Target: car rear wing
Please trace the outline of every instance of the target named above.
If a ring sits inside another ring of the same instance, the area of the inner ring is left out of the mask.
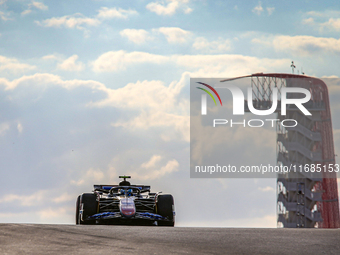
[[[141,193],[148,192],[150,192],[150,189],[151,187],[147,185],[131,185],[127,186],[111,185],[94,185],[94,190],[106,192],[109,192],[111,188],[118,187],[134,187],[139,189]]]

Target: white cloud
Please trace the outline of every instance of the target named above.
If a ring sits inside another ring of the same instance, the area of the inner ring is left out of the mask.
[[[287,60],[277,60],[261,59],[237,55],[181,55],[164,56],[141,52],[131,52],[119,51],[117,52],[107,52],[94,61],[93,66],[94,70],[101,71],[105,71],[120,70],[121,67],[126,68],[130,65],[140,63],[174,63],[186,69],[192,70],[191,74],[188,72],[184,72],[179,82],[174,81],[169,84],[165,84],[160,81],[138,81],[134,83],[130,83],[123,87],[116,89],[107,88],[104,84],[95,81],[77,80],[62,80],[59,76],[50,74],[37,74],[23,77],[10,81],[3,78],[0,79],[0,84],[4,85],[7,90],[31,84],[35,86],[44,88],[47,86],[55,85],[63,87],[67,89],[72,89],[81,86],[90,88],[92,90],[103,91],[107,97],[99,101],[95,101],[87,104],[90,107],[113,107],[134,113],[127,118],[123,116],[112,123],[113,127],[123,127],[130,131],[134,132],[139,129],[145,130],[154,129],[164,141],[180,140],[185,141],[189,141],[189,120],[187,111],[189,103],[187,99],[181,98],[180,93],[184,87],[188,82],[190,75],[204,77],[213,75],[218,77],[252,73],[268,69],[273,70],[276,65],[278,69],[287,63]],[[85,181],[79,180],[74,181],[75,184],[81,185]],[[55,55],[48,57],[54,59]]]
[[[162,159],[162,156],[158,155],[153,155],[149,161],[142,164],[141,167],[144,168],[151,168],[155,167],[158,162]]]
[[[315,22],[313,18],[311,16],[310,18],[304,19],[302,22],[302,24],[306,24],[311,25],[315,24]]]
[[[183,9],[184,13],[187,14],[191,13],[192,11],[193,10],[185,5],[190,2],[188,1],[190,0],[167,0],[167,4],[163,1],[152,2],[148,4],[147,4],[146,8],[150,11],[155,13],[158,15],[166,15],[170,16],[174,14],[175,14],[178,9]]]
[[[139,63],[154,63],[159,64],[168,61],[167,57],[161,55],[157,55],[144,52],[132,52],[128,53],[123,50],[118,51],[113,51],[107,52],[98,57],[92,64],[94,72],[105,72],[125,70],[127,66]]]
[[[162,140],[167,141],[178,139],[189,142],[190,132],[189,125],[190,122],[187,110],[189,106],[188,100],[178,98],[188,79],[188,74],[185,72],[179,82],[174,81],[168,87],[162,81],[146,81],[127,84],[125,87],[114,90],[110,89],[107,93],[108,94],[107,98],[101,101],[94,103],[93,106],[102,107],[113,106],[121,109],[138,111],[138,115],[127,120],[123,119],[118,120],[111,124],[114,127],[123,127],[128,130],[134,131],[138,129],[146,130],[152,128],[162,128],[161,136]]]
[[[42,222],[49,222],[47,223],[55,222],[59,222],[63,223],[66,221],[67,223],[69,219],[64,219],[69,217],[66,216],[69,216],[70,213],[74,213],[74,208],[72,207],[67,208],[63,207],[58,208],[54,207],[50,207],[36,212]]]
[[[184,13],[187,14],[191,13],[193,10],[194,9],[188,7],[184,9]]]
[[[308,36],[276,36],[273,41],[273,45],[276,50],[288,51],[300,55],[307,55],[318,54],[321,52],[340,53],[340,39]]]
[[[73,15],[68,15],[61,17],[55,17],[41,21],[36,21],[37,24],[41,26],[48,27],[59,27],[57,28],[64,26],[64,27],[73,29],[74,28],[78,29],[83,30],[85,29],[84,25],[89,26],[97,26],[101,23],[98,19],[92,18],[87,17],[79,13],[77,13]]]
[[[328,18],[336,16],[340,16],[340,11],[332,10],[327,10],[325,11],[311,11],[306,13],[307,15],[317,17],[324,17]]]
[[[103,181],[105,179],[105,175],[104,172],[98,169],[89,169],[82,177],[81,179],[75,180],[71,180],[71,184],[78,186],[86,185],[90,183],[99,182]]]
[[[116,168],[124,168],[124,172],[128,172],[132,176],[134,181],[141,182],[147,181],[149,182],[153,180],[160,179],[163,177],[169,178],[172,173],[180,171],[179,166],[180,166],[179,162],[175,159],[168,160],[164,157],[156,154],[144,162],[137,164],[136,165],[132,164],[125,165],[126,157],[131,159],[131,151],[129,151],[114,157],[108,170],[106,174],[106,178],[113,180],[112,182],[116,182],[116,179],[119,172],[123,172],[120,170],[117,174]]]
[[[176,63],[189,69],[191,77],[234,77],[239,75],[250,74],[260,72],[273,72],[282,70],[282,68],[286,66],[287,62],[289,63],[292,60],[286,59],[276,59],[260,58],[240,55],[232,54],[206,55],[187,55],[177,56],[172,59],[177,62]]]
[[[217,40],[213,41],[209,41],[203,37],[199,37],[197,38],[196,38],[194,43],[193,46],[194,49],[199,50],[203,52],[212,53],[218,53],[230,51],[231,47],[231,41],[227,39],[224,39],[220,38]]]
[[[271,37],[260,37],[251,39],[251,41],[253,44],[257,44],[262,45],[268,47],[273,47],[273,41],[274,37],[270,36]]]
[[[23,126],[20,121],[19,123],[18,121],[17,128],[18,132],[21,134],[23,131]]]
[[[130,41],[136,44],[141,44],[146,42],[147,41],[152,39],[152,38],[146,30],[140,29],[125,29],[121,31],[120,34],[123,37],[125,37]]]
[[[44,56],[41,58],[44,60],[61,60],[61,56],[60,58],[59,56],[52,54]]]
[[[47,7],[44,3],[40,2],[33,1],[30,5],[33,7],[37,8],[37,9],[45,11],[48,10],[48,5]]]
[[[154,32],[158,32],[163,34],[166,38],[169,43],[185,43],[191,37],[192,33],[190,32],[177,27],[161,27],[157,29],[153,29]]]
[[[268,15],[272,15],[275,10],[275,7],[267,7],[266,9],[268,13]]]
[[[61,63],[57,65],[57,68],[62,70],[69,71],[82,71],[84,68],[84,64],[82,62],[78,61],[77,62],[78,56],[76,55],[72,55],[72,56],[65,60]]]
[[[185,141],[189,141],[189,114],[187,111],[189,104],[188,100],[184,99],[179,99],[178,97],[188,80],[188,73],[183,73],[180,81],[176,82],[177,81],[172,82],[167,87],[162,81],[146,81],[127,84],[125,87],[115,90],[109,90],[107,99],[97,102],[95,106],[111,106],[139,111],[138,115],[127,120],[121,119],[114,122],[111,126],[118,127],[123,127],[129,130],[134,131],[138,129],[146,130],[152,128],[162,128],[161,136],[162,140],[167,141],[179,139]]]
[[[5,136],[8,131],[10,130],[11,126],[14,126],[15,124],[16,123],[11,122],[13,123],[7,122],[2,122],[4,123],[0,123],[0,137],[3,136]],[[23,126],[19,120],[16,124],[16,126],[18,132],[20,135],[23,131]]]
[[[32,8],[38,9],[43,11],[47,11],[48,9],[48,5],[47,7],[44,3],[40,2],[32,1],[33,2],[28,5],[28,9],[22,12],[21,15],[26,15],[32,12]]]
[[[328,31],[340,31],[340,20],[339,15],[340,17],[340,11],[330,10],[326,10],[328,11],[319,12],[315,11],[307,12],[305,16],[309,17],[302,20],[302,24],[304,24],[308,25],[317,29],[321,32]]]
[[[41,21],[35,21],[35,23],[41,26],[46,27],[58,27],[56,28],[65,27],[71,29],[76,29],[83,30],[86,38],[87,36],[88,38],[89,32],[85,27],[93,27],[97,26],[102,23],[103,20],[108,19],[116,18],[125,19],[132,15],[139,14],[134,10],[126,10],[119,8],[112,8],[102,7],[98,12],[96,16],[92,18],[84,15],[80,13],[76,13],[72,15],[67,15],[60,17],[55,17]]]
[[[331,79],[340,78],[336,75],[331,75],[329,76],[325,75],[320,78],[327,78]]]
[[[55,17],[41,21],[36,21],[37,24],[42,26],[49,27],[59,27],[63,26],[67,28],[71,28],[84,29],[83,25],[92,26],[97,26],[102,23],[100,19],[110,19],[115,18],[126,19],[130,16],[138,13],[134,10],[126,10],[119,8],[111,8],[103,7],[98,11],[98,15],[94,18],[87,17],[80,13],[76,13],[72,15],[68,15],[60,17]]]
[[[261,1],[259,1],[258,5],[253,8],[252,11],[254,13],[258,15],[262,15],[260,14],[264,11],[262,5],[261,6]]]
[[[98,12],[98,13],[97,17],[103,19],[110,19],[114,18],[127,19],[129,16],[138,14],[138,12],[134,10],[126,10],[119,8],[117,9],[116,7],[112,8],[102,7]]]
[[[31,195],[26,195],[22,194],[18,195],[14,194],[8,194],[3,196],[0,200],[0,204],[2,203],[17,202],[22,206],[33,206],[38,204],[46,197],[47,193],[47,191],[45,190],[40,190]]]
[[[137,129],[144,129],[144,130],[157,127],[167,128],[167,131],[161,134],[161,139],[164,141],[172,141],[178,139],[188,142],[190,141],[190,121],[189,116],[175,114],[169,113],[162,111],[153,110],[152,112],[148,112],[144,111],[138,116],[128,121],[118,121],[112,124],[112,126],[117,127],[123,127],[127,129],[135,131]],[[189,105],[189,103],[186,104]]]
[[[25,194],[6,194],[0,198],[0,204],[5,204],[6,207],[12,207],[17,208],[15,212],[5,213],[1,213],[0,217],[7,222],[20,222],[27,223],[31,222],[52,223],[71,223],[74,213],[74,207],[62,205],[65,202],[69,204],[75,197],[75,195],[66,192],[60,195],[58,194],[59,190],[39,190],[34,193],[29,195]],[[30,214],[30,211],[26,209],[30,207],[34,209],[34,214]],[[57,193],[58,197],[54,197]],[[14,218],[11,220],[9,219]]]
[[[27,71],[35,69],[37,67],[28,64],[20,63],[17,59],[13,58],[8,58],[0,55],[0,71],[11,71],[9,72],[15,73]]]
[[[125,110],[130,110],[137,113],[137,117],[132,116],[130,120],[118,120],[111,125],[117,127],[123,126],[130,130],[137,129],[147,129],[155,127],[164,128],[169,128],[161,134],[163,140],[172,138],[175,139],[189,140],[189,121],[187,109],[189,104],[187,100],[177,98],[186,83],[188,77],[185,73],[179,82],[175,81],[166,86],[162,81],[145,81],[128,84],[122,88],[114,89],[107,88],[104,84],[95,81],[87,80],[62,80],[59,76],[50,74],[38,74],[26,76],[10,81],[4,78],[0,78],[0,85],[5,86],[6,90],[12,90],[24,86],[30,86],[30,90],[35,86],[42,89],[51,86],[60,86],[67,89],[73,89],[81,86],[86,87],[93,91],[100,91],[106,93],[106,98],[99,101],[90,102],[86,105],[89,107],[114,107]],[[86,181],[82,179],[78,180],[72,182],[77,185],[81,185]],[[5,125],[3,133],[8,129]],[[92,170],[87,174],[91,176]],[[136,120],[132,125],[134,119]]]
[[[24,11],[20,14],[22,15],[26,15],[32,12],[32,10],[28,9]]]
[[[262,38],[256,38],[252,39],[252,42],[264,45],[266,47],[273,47],[276,51],[289,52],[295,55],[303,56],[320,54],[321,53],[337,54],[340,53],[340,39],[320,37],[306,36],[291,36],[279,35],[274,37]]]
[[[167,56],[152,54],[144,52],[139,52],[111,51],[103,54],[94,61],[92,63],[92,67],[95,72],[107,72],[124,70],[130,66],[138,64],[147,63],[161,64],[170,63],[175,63],[177,66],[186,68],[193,77],[207,77],[211,76],[222,77],[230,77],[258,72],[279,71],[286,66],[288,60],[289,64],[291,60],[287,59],[274,59],[260,58],[231,54],[207,55],[173,55]]]
[[[263,192],[275,192],[275,188],[274,188],[270,186],[265,186],[267,187],[262,188],[264,187],[260,187],[257,189]]]
[[[158,179],[164,176],[173,172],[177,172],[179,169],[179,164],[177,160],[173,159],[173,160],[168,161],[165,166],[159,167],[158,168],[151,171],[150,170],[146,172],[144,170],[142,173],[138,172],[134,173],[133,177],[134,176],[139,179],[144,180],[151,180]],[[146,162],[141,165],[141,168],[145,168],[144,166],[149,164],[150,162],[151,161],[155,159],[151,158],[150,161]],[[150,168],[152,168],[151,165]]]
[[[182,110],[189,104],[178,100],[178,96],[184,85],[184,78],[179,82],[172,82],[169,86],[165,86],[161,81],[146,81],[128,84],[124,87],[119,89],[110,89],[101,83],[89,80],[63,80],[58,76],[50,74],[34,74],[36,75],[26,76],[10,81],[3,78],[0,79],[0,84],[4,84],[7,90],[14,89],[20,86],[29,86],[33,89],[30,84],[43,88],[54,85],[63,87],[67,89],[72,89],[80,86],[89,88],[93,91],[101,91],[107,94],[107,98],[100,101],[89,103],[88,106],[93,107],[114,107],[122,109],[138,110],[139,117],[138,118],[142,120],[136,122],[135,126],[128,127],[129,129],[133,128],[146,129],[153,127],[170,127],[170,131],[165,133],[174,136],[177,140],[180,136],[184,140],[188,141],[189,133],[189,118],[181,115],[184,111]],[[100,171],[91,169],[87,173],[84,178],[71,182],[77,185],[81,185],[87,181],[93,179],[93,175],[101,176]],[[9,129],[9,124],[6,123],[1,125],[1,134],[4,135]],[[147,112],[146,121],[142,119],[145,112]],[[19,133],[23,126],[18,124]],[[121,126],[124,124],[114,124],[114,126]]]
[[[331,18],[328,20],[324,22],[318,21],[316,21],[316,19],[312,17],[310,17],[302,20],[302,24],[308,25],[318,30],[320,31],[318,32],[324,32],[325,30],[332,31],[339,31],[340,29],[340,19],[337,19]]]
[[[7,21],[12,19],[10,17],[9,18],[10,14],[2,11],[0,11],[0,17],[3,21]]]
[[[73,201],[74,199],[74,198],[73,194],[70,194],[66,192],[64,192],[64,193],[57,197],[51,200],[56,203],[61,203],[69,201]]]
[[[331,30],[340,31],[340,18],[334,19],[335,18],[330,18],[327,22],[321,23],[320,26],[322,28],[326,28]]]
[[[9,129],[10,127],[9,123],[1,123],[0,126],[0,136],[4,136]]]
[[[121,88],[115,89],[107,89],[107,98],[98,102],[92,104],[95,106],[111,106],[121,108],[125,108],[144,110],[142,109],[148,110],[149,109],[156,110],[169,111],[173,110],[173,108],[177,101],[177,97],[184,85],[182,82],[172,82],[168,87],[161,81],[156,81],[154,80],[150,81],[144,80],[146,81],[138,81],[134,83],[129,83],[125,86]]]
[[[185,43],[191,38],[192,34],[191,32],[187,31],[177,27],[161,27],[156,29],[152,29],[152,33],[155,35],[160,34],[164,35],[169,43]],[[125,29],[120,32],[121,37],[125,37],[130,41],[136,44],[141,44],[154,39],[154,36],[151,36],[149,32],[143,29]]]
[[[10,81],[5,78],[0,78],[0,85],[4,86],[6,90],[11,90],[15,89],[20,86],[28,86],[28,85],[32,87],[32,85],[37,86],[44,88],[47,86],[55,85],[63,87],[67,89],[71,89],[76,88],[82,86],[91,88],[95,90],[107,91],[105,85],[99,82],[91,80],[76,80],[78,79],[70,80],[63,80],[59,77],[61,76],[45,73],[35,73],[37,74],[27,76],[23,76],[17,79]]]

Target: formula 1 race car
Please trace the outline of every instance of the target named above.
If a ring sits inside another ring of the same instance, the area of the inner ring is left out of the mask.
[[[120,185],[94,185],[94,189],[92,193],[84,193],[78,196],[76,204],[76,224],[146,224],[162,226],[174,226],[175,222],[174,200],[172,195],[168,194],[162,194],[161,192],[155,193],[150,193],[150,186],[140,185],[131,185],[126,179],[132,177],[128,176],[119,176],[119,178],[125,179],[118,184]]]

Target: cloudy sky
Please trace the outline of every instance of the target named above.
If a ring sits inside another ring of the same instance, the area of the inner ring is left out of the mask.
[[[189,179],[189,91],[190,77],[231,77],[259,72],[276,72],[291,73],[290,62],[294,60],[297,72],[318,77],[338,77],[340,48],[340,4],[336,1],[277,1],[137,0],[92,0],[64,1],[0,0],[0,184],[0,222],[74,223],[76,195],[92,190],[92,184],[116,184],[120,174],[131,174],[135,183],[150,184],[154,191],[171,192],[175,198],[178,226],[276,227],[276,179]],[[339,82],[333,82],[330,89],[332,93],[335,148],[340,156],[340,123],[335,117],[340,111],[340,106],[337,102],[340,98]],[[259,137],[272,137],[263,145],[260,138],[253,141],[265,151],[275,150],[275,133],[266,134],[263,129]],[[272,160],[275,164],[275,153],[271,153]]]

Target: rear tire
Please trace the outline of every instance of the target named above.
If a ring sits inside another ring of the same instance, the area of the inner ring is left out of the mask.
[[[171,226],[173,227],[175,223],[174,212],[174,200],[172,195],[168,194],[162,194],[157,196],[156,211],[156,213],[160,215],[169,219],[169,221],[159,221],[157,222],[159,226]]]
[[[81,195],[80,202],[81,205],[83,210],[82,217],[79,217],[79,223],[82,224],[95,224],[95,220],[88,220],[87,218],[97,213],[98,211],[98,206],[97,195],[92,193],[85,193]]]

